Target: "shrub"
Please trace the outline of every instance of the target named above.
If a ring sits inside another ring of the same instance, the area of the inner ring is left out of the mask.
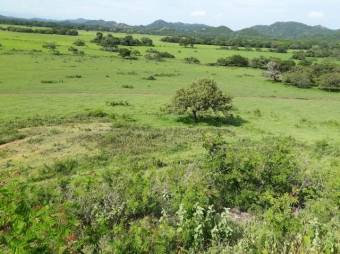
[[[248,58],[246,58],[240,55],[233,55],[233,56],[225,58],[222,58],[218,59],[216,64],[220,66],[228,66],[243,67],[247,67],[249,66],[249,62]]]
[[[133,89],[135,87],[131,85],[122,85],[122,88],[131,89]]]
[[[130,106],[130,104],[126,101],[122,101],[122,100],[120,101],[115,101],[107,102],[107,106],[108,105],[112,107],[121,106]]]
[[[96,109],[91,111],[88,113],[89,118],[90,117],[103,118],[108,116],[108,114],[102,110],[100,109]]]
[[[175,58],[175,56],[167,52],[161,52],[154,49],[149,49],[146,51],[147,53],[145,56],[146,59],[151,60],[155,60],[159,61],[164,58]]]
[[[125,59],[134,60],[138,59],[136,57],[131,54],[133,53],[130,49],[124,48],[120,48],[118,52],[119,56]]]
[[[268,64],[271,60],[268,58],[266,58],[262,56],[259,56],[261,57],[251,59],[249,65],[249,66],[253,68],[266,69]]]
[[[216,82],[213,80],[205,79],[201,79],[193,83],[189,88],[185,89],[181,89],[177,91],[175,96],[172,102],[168,107],[169,111],[181,114],[190,113],[195,121],[198,119],[198,114],[205,113],[212,111],[215,113],[223,113],[224,116],[228,115],[232,107],[231,101],[232,101],[231,97],[224,95],[222,91],[218,88]]]
[[[243,210],[254,209],[260,208],[264,209],[271,205],[270,198],[278,198],[284,194],[294,195],[301,200],[303,200],[299,193],[294,193],[297,187],[301,185],[303,180],[301,176],[302,169],[299,167],[298,158],[293,148],[294,140],[288,138],[278,139],[269,139],[256,146],[250,144],[247,141],[241,142],[234,146],[226,143],[219,137],[208,137],[205,142],[204,146],[208,153],[210,160],[206,167],[212,171],[212,177],[219,195],[221,204],[231,207],[237,207]]]
[[[80,39],[76,40],[73,44],[76,46],[80,46],[81,47],[86,45],[85,41],[84,41]]]
[[[157,79],[152,75],[151,75],[146,78],[144,79],[148,80],[153,81]]]
[[[313,82],[311,73],[307,70],[303,69],[297,69],[297,70],[285,73],[283,76],[283,82],[287,83],[291,85],[295,86],[299,88],[309,88],[313,86],[314,86],[314,82]]]
[[[184,59],[185,63],[192,64],[200,64],[200,60],[194,57],[189,57]]]
[[[57,46],[56,43],[52,42],[48,42],[44,43],[42,47],[50,50],[56,50]]]
[[[339,92],[340,90],[340,73],[328,73],[330,74],[325,74],[320,77],[318,81],[320,89],[333,92]]]
[[[72,46],[68,48],[68,51],[75,55],[83,55],[86,54],[82,51],[81,51],[78,49]]]

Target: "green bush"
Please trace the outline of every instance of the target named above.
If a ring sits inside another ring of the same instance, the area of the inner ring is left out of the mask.
[[[318,81],[320,89],[333,92],[339,92],[340,90],[340,73],[331,73],[327,74],[321,75]]]
[[[310,71],[303,69],[296,69],[296,70],[289,72],[285,73],[283,76],[283,82],[295,86],[299,88],[310,88],[314,86],[314,81],[313,83],[312,75],[310,72]]]
[[[233,56],[225,58],[222,58],[218,59],[216,65],[221,66],[228,66],[243,67],[247,67],[249,66],[249,62],[248,58],[244,57],[240,55],[233,55]]]
[[[189,57],[184,59],[185,63],[192,64],[200,64],[200,60],[194,57]]]
[[[177,91],[175,96],[172,101],[172,102],[168,107],[169,111],[181,114],[185,114],[187,113],[191,114],[194,120],[198,119],[199,114],[212,112],[217,113],[222,113],[225,117],[229,114],[232,107],[231,101],[232,101],[231,97],[224,95],[222,91],[218,88],[216,82],[213,80],[205,79],[201,79],[193,83],[189,88],[185,89],[181,89]]]

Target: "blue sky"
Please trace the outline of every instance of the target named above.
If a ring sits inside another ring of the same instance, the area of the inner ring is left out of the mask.
[[[202,23],[216,26],[221,25],[225,25],[233,29],[238,29],[258,24],[270,24],[277,21],[297,21],[312,25],[322,25],[327,27],[340,29],[340,0],[211,0],[207,1],[199,0],[0,0],[0,14],[24,17],[37,17],[61,19],[66,19],[83,18],[112,20],[129,24],[147,24],[152,22],[157,19],[163,19],[167,21],[180,21],[190,23]]]

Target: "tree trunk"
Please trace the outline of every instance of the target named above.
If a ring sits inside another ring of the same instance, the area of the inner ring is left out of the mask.
[[[192,111],[194,121],[196,122],[197,120],[197,112],[196,111]]]

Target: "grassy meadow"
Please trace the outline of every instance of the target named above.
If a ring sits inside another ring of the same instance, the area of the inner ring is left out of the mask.
[[[340,160],[340,94],[327,92],[316,89],[301,89],[267,80],[260,69],[208,66],[219,58],[237,54],[251,58],[262,56],[289,59],[292,53],[281,54],[269,52],[222,50],[215,46],[197,45],[193,48],[185,48],[178,45],[162,42],[158,36],[147,36],[154,41],[155,49],[173,54],[177,58],[158,61],[146,60],[143,56],[148,47],[133,47],[143,54],[136,60],[126,60],[113,53],[103,51],[99,46],[91,42],[97,33],[81,31],[78,37],[71,36],[31,34],[0,31],[0,143],[0,191],[2,206],[8,209],[0,212],[0,253],[95,253],[99,250],[104,253],[171,253],[175,248],[170,244],[176,234],[167,223],[159,227],[168,234],[155,244],[147,245],[149,233],[155,232],[155,221],[164,216],[163,210],[175,214],[181,202],[187,210],[197,209],[195,202],[206,208],[210,203],[209,195],[215,191],[200,186],[205,180],[203,176],[207,172],[193,169],[205,167],[206,150],[202,145],[207,135],[217,135],[234,147],[258,147],[259,151],[272,144],[265,140],[275,138],[294,140],[294,160],[304,174],[304,180],[310,177],[322,187],[315,187],[315,198],[305,204],[305,212],[300,214],[305,220],[319,218],[321,239],[329,239],[332,248],[321,244],[314,246],[315,234],[303,235],[305,249],[292,248],[290,253],[313,253],[308,251],[313,247],[316,253],[336,253],[339,238],[337,201]],[[233,119],[225,122],[202,120],[196,123],[187,118],[164,112],[162,108],[169,103],[177,90],[188,86],[195,80],[202,78],[215,79],[222,90],[233,97]],[[124,219],[105,231],[102,221],[82,223],[78,211],[88,215],[86,208],[102,206],[97,200],[107,200],[102,196],[110,193],[110,187],[125,194],[114,199],[110,205],[126,202]],[[257,243],[266,240],[267,247],[244,247],[246,242],[231,244],[224,248],[225,253],[279,253],[281,248],[275,249],[273,242],[290,239],[286,234],[273,239],[264,233],[266,223],[258,220],[249,229],[263,240],[253,239]],[[211,249],[197,245],[189,252],[190,246],[184,244],[184,238],[174,243],[185,247],[172,253],[220,253],[219,244]],[[77,38],[85,41],[84,56],[73,55],[67,50]],[[46,42],[55,42],[62,55],[55,55],[41,46]],[[187,57],[197,57],[202,64],[188,64],[183,61]],[[157,197],[167,194],[176,201],[162,203]],[[115,101],[126,101],[129,105],[112,107],[109,103]],[[18,211],[15,204],[21,204],[21,209],[30,211],[27,217]],[[303,228],[307,234],[317,224]],[[257,216],[258,209],[244,211]],[[52,234],[53,241],[47,243],[47,234]],[[243,161],[247,155],[246,151],[239,161]],[[157,80],[146,80],[150,76],[154,76]],[[132,35],[138,39],[145,35]],[[59,230],[59,225],[64,225],[65,229]],[[35,226],[34,219],[41,222]],[[116,239],[111,234],[121,236]],[[119,37],[125,34],[114,34]]]

